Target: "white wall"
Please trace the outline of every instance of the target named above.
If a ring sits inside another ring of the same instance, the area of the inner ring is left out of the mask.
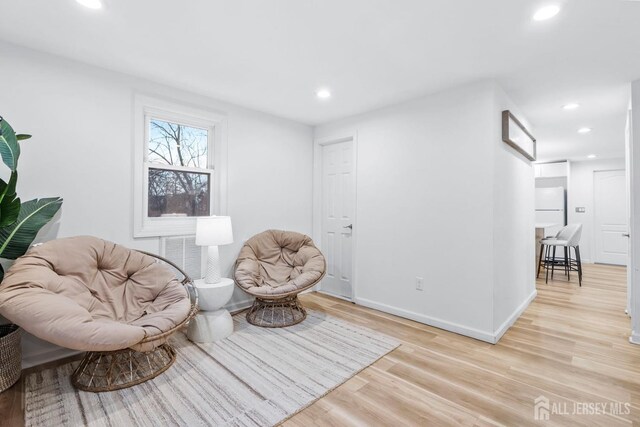
[[[534,171],[531,163],[511,147],[502,141],[501,112],[509,109],[523,124],[531,132],[535,135],[535,131],[515,105],[501,88],[496,86],[492,113],[493,135],[492,142],[494,147],[493,204],[494,208],[493,225],[494,272],[493,287],[493,330],[498,338],[512,325],[536,294],[534,273],[535,259],[535,193]]]
[[[243,241],[260,231],[270,228],[284,228],[311,234],[312,172],[312,131],[310,127],[146,81],[0,43],[0,113],[20,132],[33,134],[33,138],[23,143],[19,169],[18,193],[24,199],[47,196],[60,196],[64,198],[59,237],[87,234],[94,235],[132,247],[157,252],[159,248],[159,239],[132,239],[132,187],[133,93],[142,93],[228,114],[228,214],[232,217],[235,243],[221,248],[222,268],[229,277],[232,265]],[[50,347],[31,346],[27,338],[25,351],[27,358]],[[236,307],[249,299],[238,289],[230,304]]]
[[[507,221],[501,231],[514,233],[517,238],[525,236],[533,246],[533,169],[525,162],[511,159],[517,154],[504,151],[497,130],[501,123],[497,87],[491,82],[481,82],[316,128],[315,139],[334,138],[357,133],[358,146],[357,195],[357,221],[354,231],[358,243],[355,264],[357,282],[355,288],[358,303],[488,341],[495,341],[498,326],[494,322],[503,318],[502,313],[494,318],[494,285],[496,276],[494,241],[504,247],[509,243],[494,237],[494,227],[504,218],[519,214],[531,205],[530,211],[521,220]],[[509,183],[508,193],[532,200],[523,207],[508,203],[501,197],[494,200],[494,193],[502,190],[503,184],[493,186],[498,177]],[[498,273],[499,289],[503,289],[508,280],[519,280],[528,272]],[[519,260],[515,269],[533,261],[531,250],[525,248],[525,252],[513,254]],[[415,290],[415,276],[425,277],[424,292]],[[528,288],[533,276],[513,285]],[[504,205],[505,211],[496,215],[495,209]],[[503,307],[520,306],[522,301]],[[517,296],[509,294],[507,301]],[[502,299],[496,298],[502,309]]]
[[[594,207],[594,171],[600,171],[620,169],[625,169],[625,158],[618,159],[609,159],[573,162],[571,164],[567,203],[568,215],[568,224],[579,223],[583,224],[582,234],[580,243],[580,250],[582,261],[586,263],[595,261],[595,252]],[[585,213],[580,213],[574,212],[576,207],[585,207]]]
[[[533,257],[523,242],[533,239],[533,225],[529,223],[527,200],[533,204],[533,173],[530,166],[499,139],[499,114],[505,104],[513,109],[503,93],[491,82],[484,81],[315,129],[318,138],[358,132],[358,161],[357,296],[360,303],[489,341],[495,341],[522,307],[530,284],[524,269]],[[158,239],[132,239],[132,193],[133,93],[142,93],[228,114],[228,214],[232,217],[236,243],[221,248],[223,270],[229,276],[236,253],[245,239],[267,228],[287,228],[311,234],[312,128],[146,81],[0,43],[1,113],[18,131],[32,133],[35,137],[22,145],[19,192],[23,198],[59,195],[65,198],[58,236],[92,234],[140,249],[159,251]],[[27,338],[24,350],[33,363],[41,362],[51,348]],[[516,244],[510,268],[496,261],[496,251],[510,248]],[[425,277],[425,291],[415,291],[415,276]],[[237,306],[247,300],[238,292],[230,304]]]

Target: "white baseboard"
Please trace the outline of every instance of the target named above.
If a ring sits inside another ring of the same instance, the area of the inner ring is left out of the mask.
[[[300,295],[314,292],[319,291],[319,285],[315,285],[317,286],[314,286],[301,292]]]
[[[319,289],[317,292],[322,294],[330,296],[336,298],[344,300],[349,302],[353,302],[354,301],[350,298],[346,297]]]
[[[83,352],[59,347],[50,343],[51,349],[46,348],[42,351],[23,354],[22,363],[22,369],[26,369],[35,366],[61,359],[82,353]],[[232,313],[244,310],[252,305],[254,299],[247,299],[227,305],[226,308]]]
[[[522,314],[533,300],[537,297],[537,290],[534,289],[533,291],[516,309],[502,324],[493,334],[494,338],[493,344],[497,343],[504,334],[516,321]]]
[[[244,310],[245,309],[250,307],[253,303],[253,299],[247,299],[245,300],[244,300],[228,304],[224,307],[230,312],[233,313]]]
[[[356,297],[355,302],[360,305],[412,320],[442,329],[463,335],[483,341],[491,343],[495,343],[493,334],[489,332],[458,324],[418,313],[413,312],[385,304],[380,303],[370,300]]]
[[[49,351],[48,351],[30,355],[25,355],[22,360],[22,369],[25,369],[61,359],[83,353],[82,351],[73,350],[59,347],[56,346]]]
[[[640,334],[636,333],[632,333],[629,338],[629,342],[636,345],[640,345]]]
[[[537,295],[537,291],[535,289],[527,298],[509,317],[500,327],[498,330],[493,333],[466,326],[414,312],[362,298],[356,298],[355,302],[366,307],[371,308],[432,326],[493,344],[497,343],[507,330],[511,327]]]

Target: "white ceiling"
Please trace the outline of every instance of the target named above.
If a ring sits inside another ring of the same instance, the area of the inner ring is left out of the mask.
[[[628,82],[640,78],[640,2],[619,0],[169,0],[106,0],[102,11],[87,10],[72,0],[0,0],[2,12],[1,40],[161,82],[309,124],[318,124],[357,114],[483,78],[496,78],[533,124],[540,160],[570,159],[581,160],[593,152],[602,158],[623,155],[625,114],[628,101]],[[530,18],[536,9],[549,3],[561,5],[561,14],[549,21],[535,22]],[[317,100],[314,90],[326,86],[334,92],[331,100]],[[562,111],[561,105],[576,101],[583,106],[573,112]],[[576,129],[584,126],[593,127],[593,133],[578,136]]]

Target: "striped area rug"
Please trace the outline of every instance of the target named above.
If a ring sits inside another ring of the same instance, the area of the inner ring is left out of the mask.
[[[267,426],[279,423],[303,409],[398,346],[398,342],[387,336],[309,309],[306,321],[292,327],[277,329],[258,328],[247,323],[243,313],[234,316],[235,332],[225,340],[210,344],[193,344],[181,333],[175,335],[173,342],[178,353],[177,362],[168,370],[151,381],[123,390],[96,394],[74,390],[69,378],[76,364],[69,364],[29,375],[25,381],[25,426],[154,426]]]

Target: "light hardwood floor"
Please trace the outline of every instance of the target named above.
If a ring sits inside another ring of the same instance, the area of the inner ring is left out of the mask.
[[[624,312],[626,301],[626,272],[625,268],[597,265],[585,265],[583,285],[580,289],[574,274],[570,283],[560,274],[546,286],[543,279],[537,281],[538,297],[496,346],[317,294],[302,297],[305,305],[401,339],[401,346],[285,423],[286,426],[333,425],[502,425],[517,426],[544,424],[534,420],[534,399],[542,395],[573,412],[574,403],[629,402],[631,413],[616,416],[596,415],[551,415],[546,425],[629,425],[640,423],[640,347],[628,343],[630,321]]]
[[[547,285],[538,280],[538,297],[496,346],[315,293],[302,296],[303,303],[307,306],[396,337],[402,345],[286,422],[286,426],[333,425],[337,426],[408,425],[597,425],[608,426],[640,424],[640,347],[628,343],[629,321],[624,312],[626,297],[626,269],[612,266],[585,265],[583,287],[579,288],[574,277],[570,284],[560,275]],[[547,423],[534,421],[534,399],[541,395],[547,397],[552,404],[571,412],[576,404],[623,402],[629,404],[631,413],[615,415],[552,415]],[[11,390],[0,395],[0,426],[22,426],[21,387],[19,383]]]

